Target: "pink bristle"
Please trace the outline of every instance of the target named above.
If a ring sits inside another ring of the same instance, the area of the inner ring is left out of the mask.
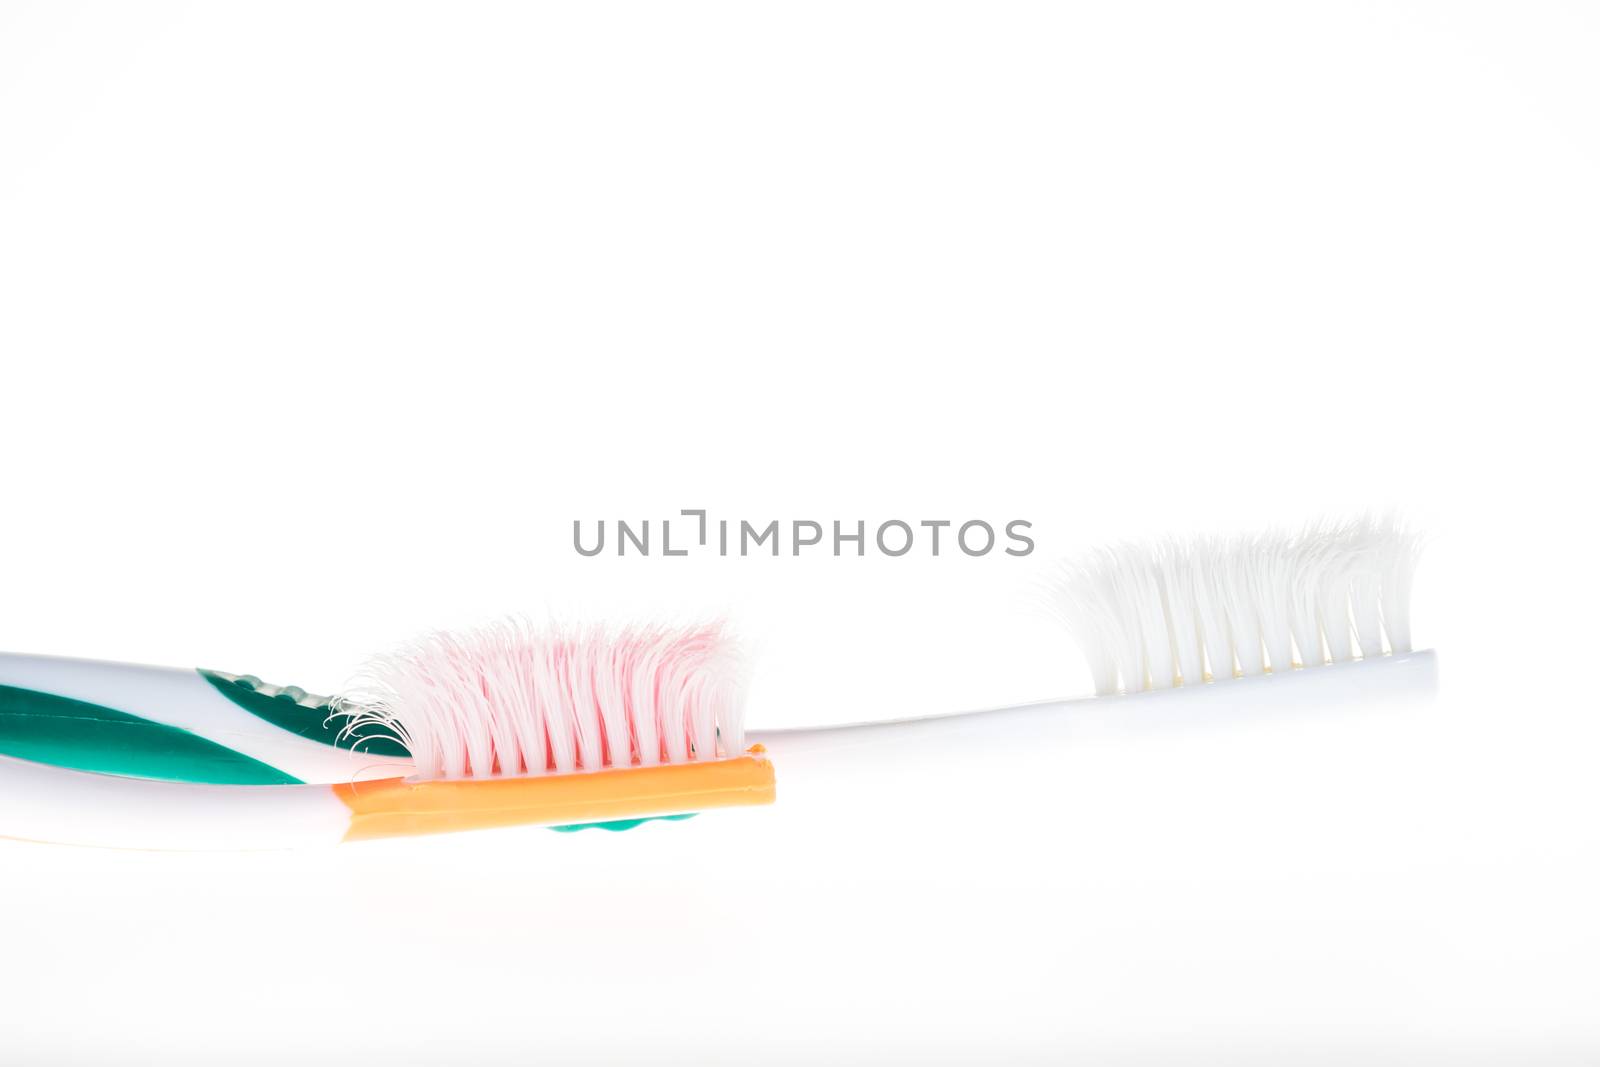
[[[460,633],[435,633],[368,664],[361,683],[340,699],[354,729],[375,723],[392,729],[407,746],[422,778],[446,778],[573,773],[636,765],[702,761],[741,753],[745,671],[739,650],[722,625],[540,628],[521,620],[507,620]]]

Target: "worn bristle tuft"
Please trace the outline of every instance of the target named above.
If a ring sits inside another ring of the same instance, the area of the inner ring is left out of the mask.
[[[1410,592],[1420,539],[1390,520],[1365,519],[1346,523],[1312,525],[1295,534],[1276,533],[1242,538],[1126,545],[1099,551],[1068,567],[1055,591],[1056,607],[1088,658],[1097,693],[1129,692],[1268,673],[1411,650]]]
[[[453,778],[554,774],[715,759],[741,754],[745,684],[742,656],[722,625],[563,628],[509,620],[464,632],[432,634],[366,665],[359,683],[338,700],[353,735],[374,724],[391,728],[407,747],[422,778]]]

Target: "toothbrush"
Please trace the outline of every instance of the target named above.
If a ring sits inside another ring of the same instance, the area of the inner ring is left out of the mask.
[[[0,836],[121,847],[184,849],[271,848],[528,823],[566,827],[606,825],[772,801],[775,776],[760,746],[742,746],[744,673],[737,649],[720,626],[542,632],[518,621],[455,635],[437,633],[371,665],[365,687],[332,700],[231,675],[15,655],[0,656]]]
[[[1002,759],[1006,753],[1065,743],[1097,723],[1169,724],[1207,707],[1272,713],[1291,703],[1351,701],[1431,692],[1436,670],[1433,654],[1410,649],[1409,592],[1417,541],[1389,524],[1366,522],[1239,540],[1132,546],[1098,553],[1071,569],[1057,591],[1061,613],[1088,656],[1098,695],[1084,700],[913,720],[743,735],[743,669],[736,649],[720,626],[544,633],[519,623],[429,637],[369,666],[364,684],[335,699],[232,675],[0,654],[0,835],[128,847],[183,848],[275,847],[516,824],[621,826],[724,806],[770,803],[775,797],[774,751],[795,802],[803,804],[855,773],[915,775],[918,761]]]
[[[877,782],[879,795],[925,786],[913,768],[935,763],[959,771],[978,759],[1019,762],[1103,732],[1178,731],[1198,721],[1281,716],[1286,710],[1428,700],[1437,688],[1437,656],[1430,650],[1413,650],[1410,600],[1421,541],[1394,521],[1369,519],[1235,538],[1126,544],[1096,551],[1066,565],[1050,588],[1051,606],[1087,659],[1097,692],[1093,697],[972,713],[835,727],[752,733],[782,767],[788,802],[815,803],[850,781]]]

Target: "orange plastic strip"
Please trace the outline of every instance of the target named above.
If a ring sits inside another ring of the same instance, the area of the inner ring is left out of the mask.
[[[775,800],[775,771],[758,744],[742,757],[714,761],[532,777],[423,781],[396,779],[333,785],[334,793],[351,809],[351,823],[344,840],[414,835],[525,824],[559,825],[698,811],[720,807],[765,804]]]

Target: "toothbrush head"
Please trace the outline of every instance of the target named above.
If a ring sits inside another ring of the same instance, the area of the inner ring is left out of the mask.
[[[337,699],[340,710],[350,717],[344,729],[354,734],[376,725],[392,732],[409,751],[419,777],[435,779],[535,776],[709,760],[740,752],[743,733],[745,674],[741,653],[722,625],[540,628],[517,618],[469,630],[434,633],[368,663],[357,686]]]
[[[1089,660],[1097,693],[1133,692],[1272,673],[1411,651],[1410,592],[1420,539],[1391,520],[1364,520],[1309,525],[1299,532],[1124,545],[1098,551],[1071,565],[1055,590],[1055,607]]]
[[[704,808],[771,802],[774,774],[759,745],[743,751],[745,672],[739,650],[720,624],[621,628],[538,628],[518,619],[467,631],[431,634],[394,653],[369,662],[360,684],[335,701],[353,735],[378,726],[398,737],[415,762],[415,777],[333,787],[353,813],[349,837],[386,836],[524,823],[567,825],[690,813]]]

